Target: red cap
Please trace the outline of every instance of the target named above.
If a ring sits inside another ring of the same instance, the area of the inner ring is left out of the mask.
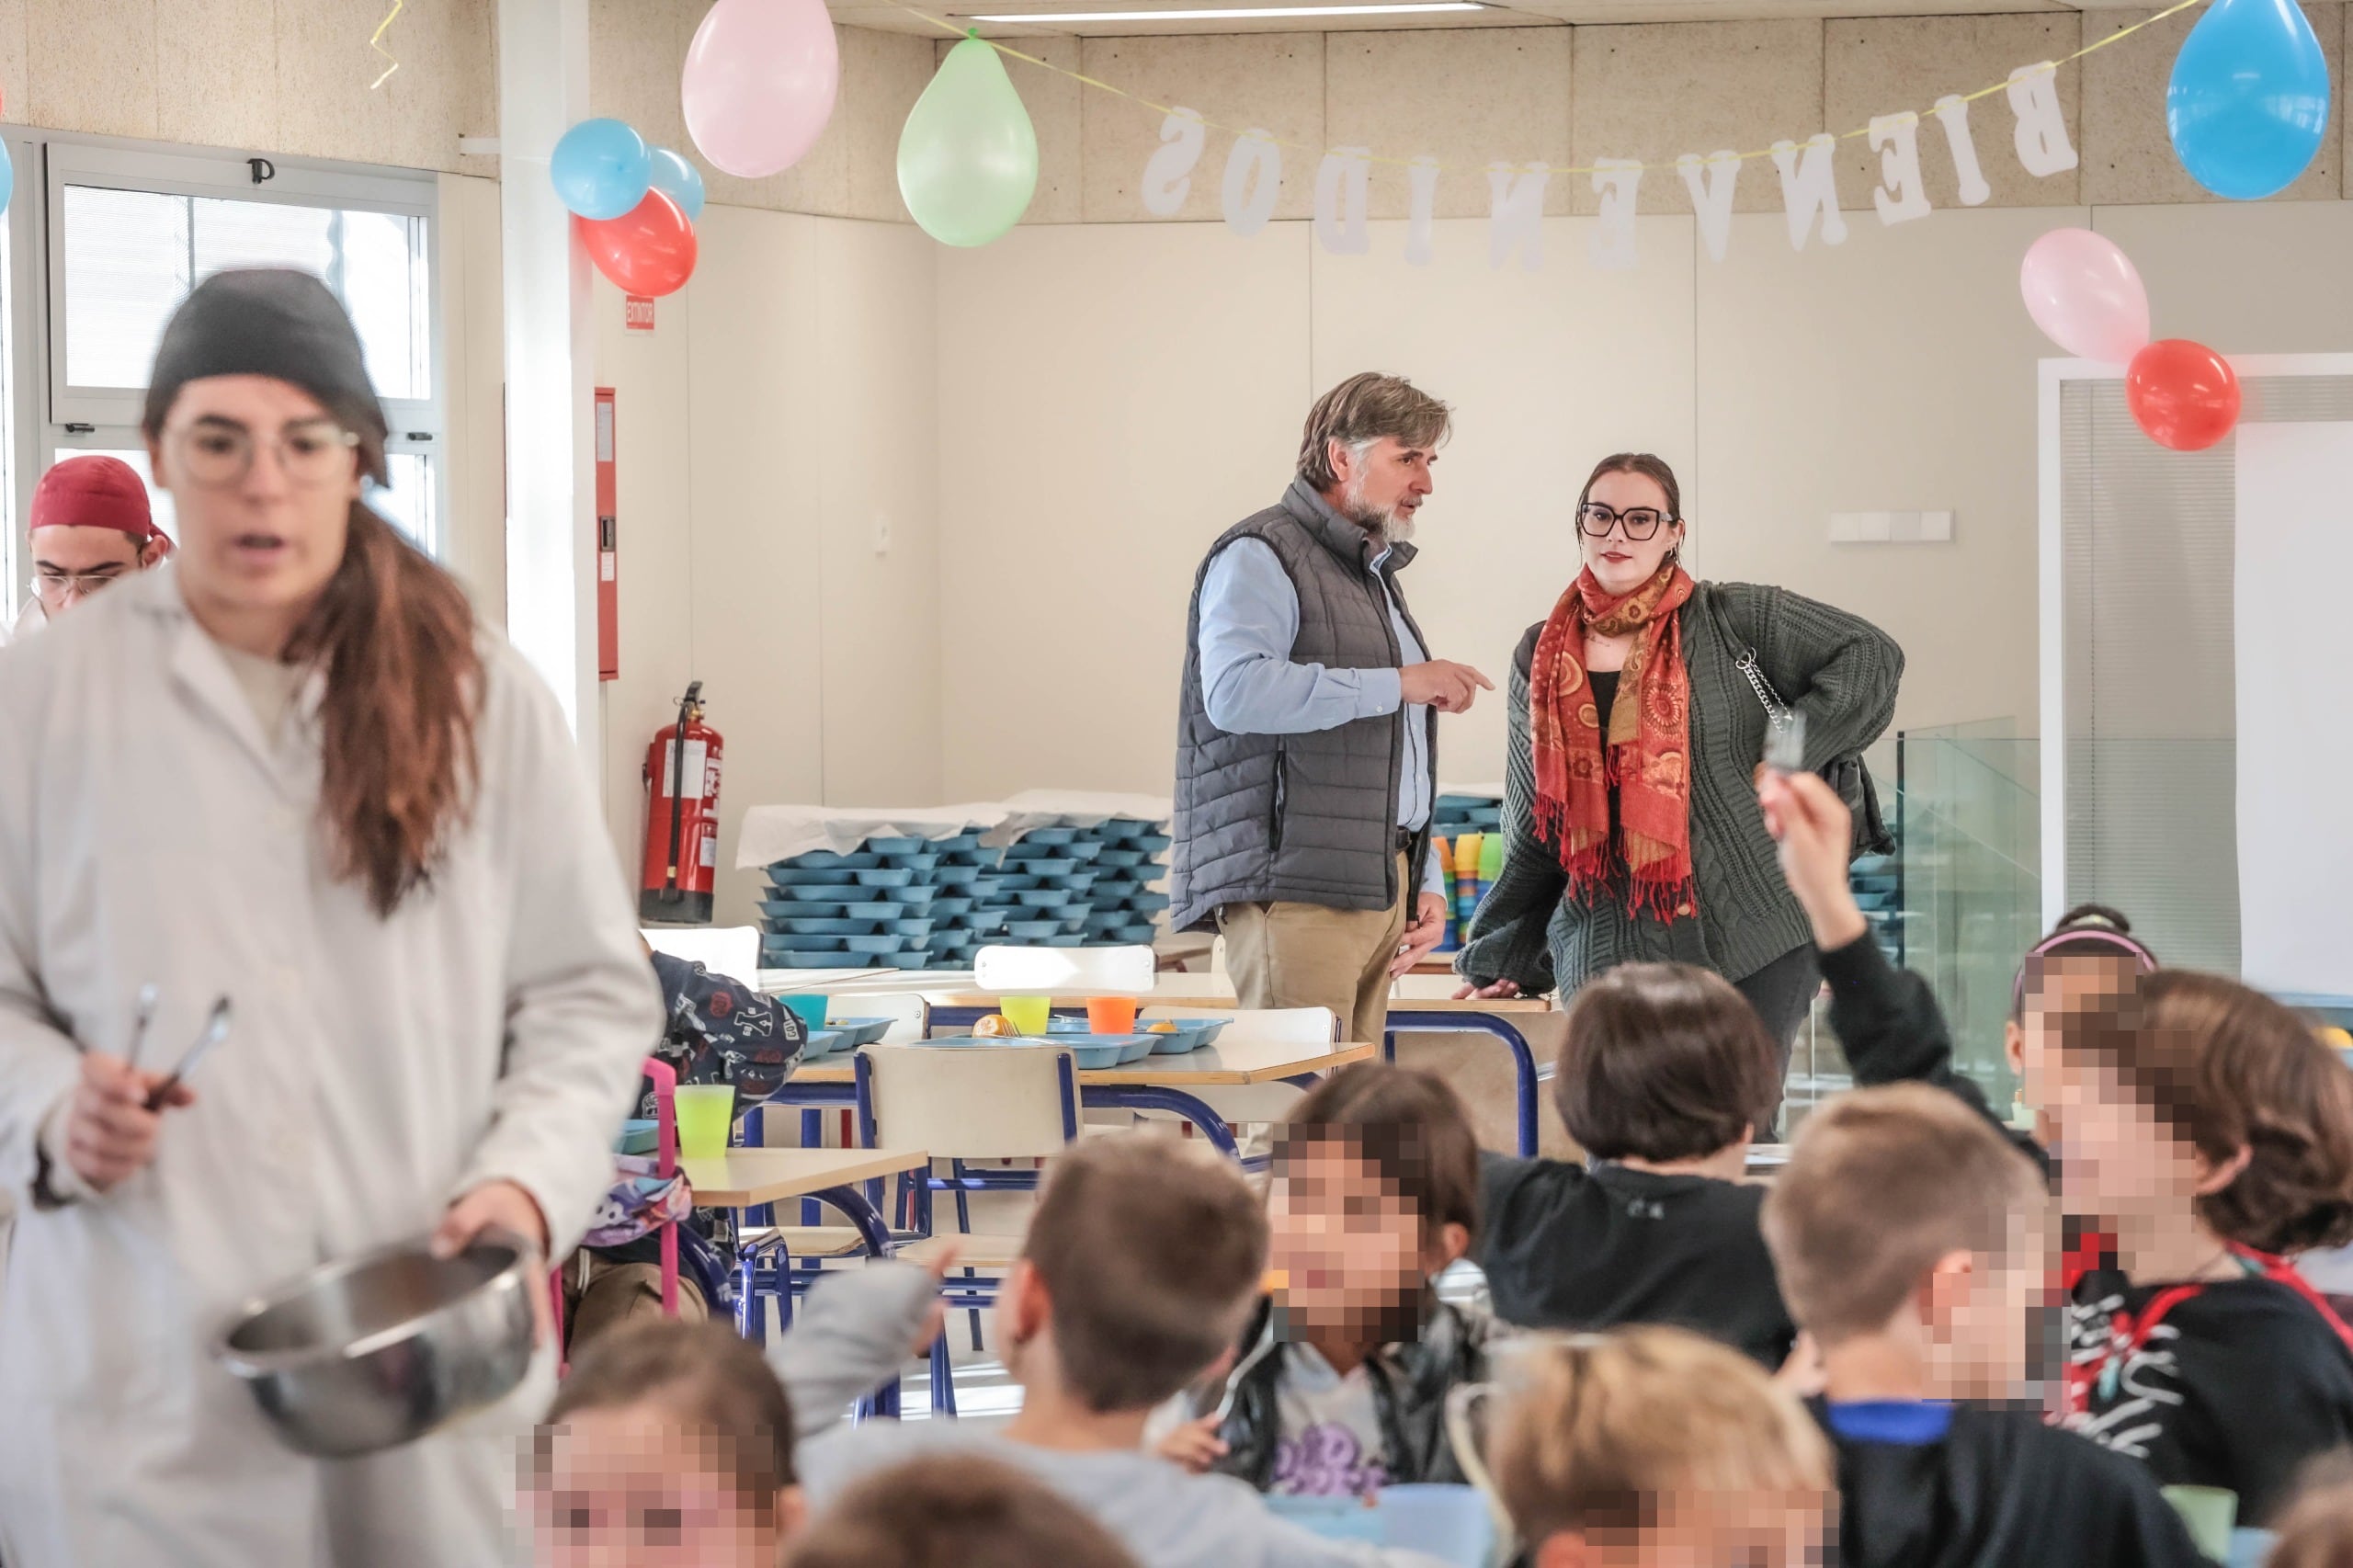
[[[41,475],[30,503],[29,529],[61,526],[100,528],[124,532],[142,544],[160,535],[153,520],[147,491],[135,471],[118,458],[87,453],[61,460]]]

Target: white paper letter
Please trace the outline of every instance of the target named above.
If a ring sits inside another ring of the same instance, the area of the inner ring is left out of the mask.
[[[2040,178],[2075,168],[2079,161],[2067,135],[2063,105],[2058,95],[2055,66],[2048,62],[2015,70],[2008,79],[2007,97],[2018,120],[2015,135],[2016,148],[2022,165],[2031,175]]]
[[[1873,203],[1884,226],[1929,216],[1932,209],[1924,190],[1916,141],[1919,120],[1915,113],[1905,112],[1893,115],[1875,117],[1869,122],[1869,143],[1881,154],[1881,185],[1873,191]]]
[[[1790,237],[1793,249],[1802,251],[1818,213],[1824,244],[1834,245],[1844,242],[1847,230],[1838,205],[1835,176],[1836,141],[1827,132],[1815,135],[1801,147],[1785,140],[1772,143],[1771,154],[1780,176]]]
[[[1280,150],[1269,132],[1253,128],[1237,139],[1230,153],[1223,176],[1222,197],[1223,220],[1235,233],[1247,237],[1261,231],[1270,217],[1279,191]]]
[[[1441,169],[1435,159],[1425,155],[1412,160],[1406,168],[1411,188],[1405,259],[1410,266],[1428,266],[1433,258],[1431,239],[1436,187]]]
[[[1370,238],[1366,228],[1367,193],[1370,166],[1369,152],[1363,149],[1339,149],[1326,153],[1318,168],[1314,192],[1313,219],[1317,238],[1324,249],[1335,255],[1361,255],[1370,250]]]
[[[1180,210],[1189,191],[1189,175],[1203,153],[1206,133],[1200,115],[1180,107],[1166,116],[1160,131],[1162,144],[1152,155],[1143,175],[1142,195],[1147,211],[1157,217],[1175,217]]]
[[[1643,167],[1638,161],[1597,158],[1591,183],[1599,199],[1597,225],[1589,236],[1589,255],[1593,265],[1601,269],[1630,269],[1639,265],[1635,226],[1637,189]]]
[[[1990,189],[1982,174],[1968,122],[1968,103],[1957,95],[1949,95],[1937,100],[1933,110],[1944,131],[1959,185],[1958,199],[1964,206],[1984,204],[1990,198]]]
[[[1682,154],[1675,161],[1687,189],[1711,260],[1721,262],[1725,256],[1735,183],[1741,165],[1737,153],[1721,150],[1704,159],[1694,153]]]
[[[1515,244],[1520,248],[1523,269],[1533,271],[1541,266],[1541,223],[1544,194],[1550,170],[1540,165],[1522,170],[1518,166],[1499,162],[1488,165],[1491,192],[1491,268],[1502,269]]]

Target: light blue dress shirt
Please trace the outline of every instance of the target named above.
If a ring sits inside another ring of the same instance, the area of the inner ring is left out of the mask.
[[[1272,548],[1256,538],[1229,544],[1212,562],[1200,588],[1197,638],[1205,709],[1210,722],[1229,733],[1301,733],[1330,729],[1353,721],[1396,713],[1403,699],[1399,668],[1342,669],[1293,662],[1290,654],[1301,625],[1296,590]],[[1398,826],[1417,831],[1431,818],[1433,784],[1428,749],[1427,706],[1416,703],[1406,707],[1398,796]],[[1380,578],[1403,665],[1427,659],[1384,576]],[[1445,871],[1433,854],[1426,858],[1423,892],[1445,896]],[[1377,576],[1382,555],[1372,562]]]

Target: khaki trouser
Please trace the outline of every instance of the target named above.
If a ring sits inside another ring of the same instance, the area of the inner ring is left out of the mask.
[[[660,1292],[661,1267],[654,1264],[616,1262],[582,1250],[574,1256],[563,1271],[569,1355],[576,1359],[586,1344],[631,1322],[662,1317]],[[678,1317],[688,1323],[701,1322],[710,1311],[694,1278],[682,1273],[677,1290]]]
[[[1233,903],[1218,910],[1219,927],[1226,941],[1226,964],[1241,1006],[1249,1009],[1313,1006],[1331,1007],[1339,1018],[1345,1041],[1381,1045],[1392,981],[1390,973],[1418,891],[1409,881],[1410,864],[1400,856],[1397,904],[1386,911],[1342,910],[1304,903]]]

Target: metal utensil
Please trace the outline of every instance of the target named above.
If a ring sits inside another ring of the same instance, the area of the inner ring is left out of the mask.
[[[124,1056],[126,1064],[135,1069],[143,1045],[158,1005],[160,994],[157,986],[152,983],[142,985],[137,996],[133,1027]]]
[[[534,1248],[518,1237],[491,1229],[454,1257],[436,1259],[422,1238],[318,1268],[249,1303],[212,1348],[216,1361],[249,1387],[266,1417],[287,1445],[301,1453],[329,1458],[360,1455],[403,1444],[502,1400],[523,1381],[533,1355],[534,1290],[546,1288]]]
[[[203,1032],[174,1070],[150,1093],[144,1108],[151,1112],[160,1108],[170,1093],[213,1047],[217,1046],[229,1031],[233,1010],[230,999],[224,995],[216,1000]]]

